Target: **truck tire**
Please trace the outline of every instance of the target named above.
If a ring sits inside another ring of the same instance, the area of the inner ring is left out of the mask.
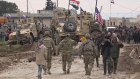
[[[75,22],[69,22],[71,21],[67,22],[64,24],[64,30],[67,32],[75,32],[77,28],[77,26]]]

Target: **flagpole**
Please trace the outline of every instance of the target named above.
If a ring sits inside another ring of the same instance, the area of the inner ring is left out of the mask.
[[[102,7],[101,5],[100,12],[101,14],[102,8]]]
[[[110,3],[110,23],[109,23],[111,27],[111,1]]]
[[[96,9],[98,0],[96,0],[95,11],[94,15],[94,19],[95,21]]]
[[[28,16],[28,0],[27,1],[27,18]]]
[[[58,6],[58,0],[57,1],[57,8]]]
[[[67,14],[68,18],[68,23],[69,21],[69,12],[70,4],[70,0],[69,0],[68,9],[68,16]]]
[[[82,28],[82,18],[81,7],[80,8],[80,16],[81,26],[81,30]]]

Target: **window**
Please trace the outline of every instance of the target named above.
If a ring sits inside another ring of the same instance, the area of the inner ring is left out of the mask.
[[[120,22],[121,27],[122,26],[122,22]]]
[[[110,22],[111,27],[112,26],[112,22]]]
[[[74,17],[70,17],[69,20],[71,22],[75,22],[75,18]]]
[[[59,18],[58,21],[61,22],[65,22],[65,18]]]
[[[113,22],[114,27],[115,26],[115,22]]]

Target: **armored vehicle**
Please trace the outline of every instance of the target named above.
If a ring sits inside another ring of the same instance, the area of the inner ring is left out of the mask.
[[[26,43],[33,44],[34,41],[39,38],[42,32],[42,24],[41,23],[36,21],[36,22],[31,21],[31,20],[30,18],[30,22],[26,23],[28,22],[25,23],[25,22],[21,24],[18,24],[15,31],[10,34],[9,37],[9,43],[11,44],[12,43],[16,43],[25,44]]]
[[[63,10],[57,9],[55,14],[55,18],[54,16],[52,23],[52,26],[55,26],[56,32],[55,30],[55,35],[57,35],[57,37],[55,37],[55,41],[59,43],[67,34],[67,33],[71,34],[71,38],[78,42],[79,42],[81,37],[88,33],[89,34],[96,34],[101,32],[101,28],[99,23],[93,20],[93,15],[90,13],[86,12],[79,14],[75,13],[75,15],[71,9],[68,13],[68,10],[64,9]]]

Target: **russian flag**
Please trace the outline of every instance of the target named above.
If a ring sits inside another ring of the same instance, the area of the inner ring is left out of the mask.
[[[11,15],[9,13],[7,17],[8,17],[9,20],[11,17]]]
[[[24,15],[23,14],[22,19],[25,19],[27,17]]]
[[[79,8],[79,6],[80,2],[75,0],[70,0],[70,5],[74,7],[72,8],[75,8],[77,11]]]

